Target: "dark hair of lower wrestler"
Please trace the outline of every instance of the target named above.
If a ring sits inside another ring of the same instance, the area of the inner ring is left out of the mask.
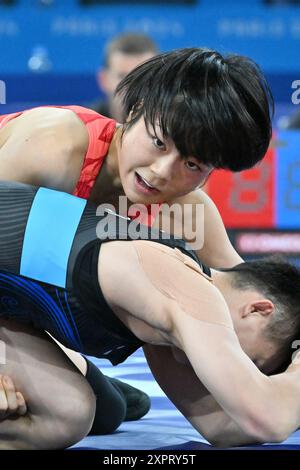
[[[300,269],[284,260],[282,257],[275,256],[254,261],[242,263],[232,268],[221,270],[232,274],[231,281],[234,288],[242,290],[251,289],[255,289],[260,292],[267,298],[272,301],[275,306],[275,314],[265,328],[264,333],[267,338],[279,346],[279,353],[281,353],[286,367],[291,361],[291,356],[294,351],[292,348],[293,341],[300,339]]]
[[[257,64],[248,58],[238,55],[223,56],[216,51],[203,48],[185,48],[157,55],[131,71],[118,85],[116,92],[122,96],[126,116],[133,116],[126,129],[128,129],[143,115],[147,127],[153,135],[156,123],[160,126],[163,137],[172,139],[183,158],[194,156],[204,164],[233,171],[239,171],[250,168],[263,158],[268,148],[272,132],[270,111],[273,107],[273,100],[271,92],[264,77]]]

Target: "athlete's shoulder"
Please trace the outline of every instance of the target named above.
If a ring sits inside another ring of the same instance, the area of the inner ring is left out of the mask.
[[[1,168],[14,179],[28,183],[53,187],[69,192],[75,185],[79,176],[85,153],[88,147],[88,134],[84,125],[76,115],[69,109],[50,107],[40,107],[25,111],[10,123],[9,133],[1,150],[2,164]]]
[[[199,320],[218,325],[232,327],[232,322],[226,302],[220,292],[213,284],[212,279],[205,275],[197,263],[189,257],[180,251],[152,241],[139,240],[131,242],[138,255],[140,266],[153,286],[165,296],[169,301],[172,312],[180,314],[185,313]]]
[[[16,132],[24,133],[48,145],[48,150],[52,152],[60,149],[64,155],[79,151],[84,151],[88,144],[88,134],[84,124],[72,110],[66,108],[52,107],[41,107],[26,111],[20,118],[19,128]]]
[[[57,108],[68,110],[72,112],[76,115],[80,117],[83,121],[87,121],[94,119],[101,119],[113,121],[113,119],[111,119],[100,113],[93,109],[78,105],[67,105],[65,106],[58,106]]]
[[[30,110],[23,114],[23,118],[25,119],[34,121],[38,126],[39,122],[41,128],[46,127],[57,126],[61,127],[62,125],[65,129],[76,130],[80,130],[80,128],[84,128],[82,121],[78,118],[77,114],[71,109],[67,107],[54,107],[41,107]]]

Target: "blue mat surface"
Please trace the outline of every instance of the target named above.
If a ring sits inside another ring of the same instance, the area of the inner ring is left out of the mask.
[[[106,375],[118,378],[148,393],[151,397],[152,405],[150,412],[142,419],[138,421],[123,423],[114,434],[103,436],[88,436],[70,449],[75,450],[79,449],[126,450],[150,449],[179,450],[211,450],[215,449],[196,431],[167,398],[153,378],[144,357],[142,349],[140,349],[125,362],[117,367],[112,367],[108,361],[90,358]],[[281,444],[243,447],[237,449],[260,449],[265,450],[282,449],[300,450],[300,431],[297,431]]]

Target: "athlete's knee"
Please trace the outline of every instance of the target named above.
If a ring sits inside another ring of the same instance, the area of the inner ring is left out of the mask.
[[[87,368],[86,379],[91,387],[96,397],[96,410],[93,425],[89,433],[93,435],[112,434],[121,425],[125,418],[127,407],[126,399],[124,395],[114,384],[113,380],[106,376],[99,370],[97,366],[87,359],[86,360]]]

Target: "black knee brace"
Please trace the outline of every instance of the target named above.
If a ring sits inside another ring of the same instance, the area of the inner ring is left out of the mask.
[[[112,385],[107,377],[102,374],[102,373],[92,362],[85,358],[87,363],[87,369],[86,378],[93,390],[96,397],[96,409],[95,416],[92,428],[89,434],[94,435],[108,434],[114,432],[124,420],[127,408],[126,401],[117,388]]]

